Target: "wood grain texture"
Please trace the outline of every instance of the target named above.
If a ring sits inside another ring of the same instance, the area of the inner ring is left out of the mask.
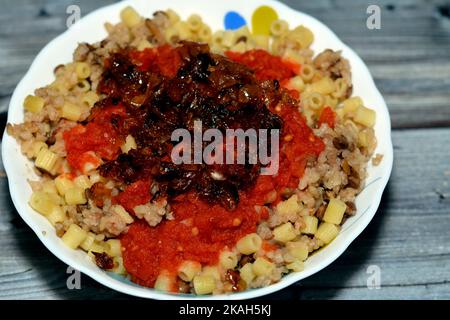
[[[450,149],[440,147],[450,144],[450,130],[444,129],[401,130],[394,133],[393,138],[396,155],[394,168],[391,179],[384,194],[382,203],[374,219],[363,233],[335,263],[313,276],[269,297],[276,299],[290,298],[313,299],[389,299],[450,298],[450,193],[449,179],[450,175]],[[2,247],[0,254],[0,298],[90,299],[125,298],[125,296],[107,289],[86,277],[82,275],[82,290],[67,290],[66,285],[66,266],[49,253],[16,213],[10,201],[6,178],[2,177],[0,181],[0,243]],[[367,268],[374,265],[381,269],[381,289],[367,289]]]
[[[278,299],[450,299],[450,160],[450,19],[442,8],[448,1],[405,0],[393,1],[350,0],[346,1],[328,0],[305,1],[286,0],[287,4],[316,17],[328,25],[342,40],[355,49],[368,65],[379,88],[387,101],[395,130],[393,136],[395,153],[394,170],[377,214],[368,227],[336,262],[317,274],[268,297]],[[80,290],[67,290],[67,267],[53,256],[39,241],[18,215],[11,202],[6,178],[0,160],[0,280],[0,299],[126,299],[131,298],[108,289],[83,275]],[[14,87],[26,71],[35,56],[46,43],[65,30],[66,9],[69,4],[78,4],[83,14],[112,2],[107,0],[37,0],[3,0],[0,15],[0,111],[5,111]],[[366,9],[369,4],[378,4],[382,10],[382,30],[367,30],[366,25]],[[367,289],[368,267],[375,265],[381,269],[381,289]],[[0,122],[4,127],[5,113],[0,113]]]

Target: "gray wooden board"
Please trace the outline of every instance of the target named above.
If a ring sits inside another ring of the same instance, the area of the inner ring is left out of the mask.
[[[270,296],[275,299],[420,299],[450,298],[450,147],[450,19],[444,5],[450,6],[450,1],[402,0],[398,1],[334,0],[301,1],[287,0],[286,3],[321,20],[358,53],[368,65],[389,107],[394,129],[393,136],[395,152],[394,170],[377,214],[368,227],[336,262],[317,274]],[[130,298],[107,288],[82,275],[81,290],[67,290],[67,267],[53,256],[39,241],[18,215],[11,202],[5,175],[0,162],[0,288],[0,299],[87,299]],[[0,111],[5,112],[13,89],[28,68],[34,57],[46,43],[65,30],[66,9],[69,4],[79,4],[83,15],[112,1],[103,0],[87,1],[53,0],[2,0],[0,14]],[[370,3],[381,7],[381,30],[366,29],[366,9]],[[367,283],[373,265],[381,271],[381,289],[368,289]],[[0,115],[0,122],[4,125],[5,113]]]

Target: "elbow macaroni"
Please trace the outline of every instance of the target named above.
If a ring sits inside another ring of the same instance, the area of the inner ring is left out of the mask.
[[[273,230],[274,239],[280,242],[287,242],[293,240],[297,235],[297,233],[292,224],[292,223],[288,222],[286,223],[281,225],[277,227]]]
[[[196,32],[200,30],[202,27],[203,23],[202,19],[199,15],[195,14],[192,15],[191,14],[187,20],[187,25],[188,29],[192,32]]]
[[[303,26],[299,26],[292,30],[289,36],[293,38],[300,46],[300,48],[307,48],[311,45],[314,40],[314,34],[307,28]]]
[[[45,216],[47,216],[51,214],[56,206],[56,204],[52,201],[52,197],[47,193],[39,191],[35,191],[32,195],[29,201],[30,206],[35,210],[41,214]]]
[[[184,261],[180,266],[178,270],[178,277],[184,281],[189,282],[198,274],[201,272],[202,268],[200,263],[195,261]]]
[[[135,26],[141,21],[141,17],[140,16],[132,7],[128,6],[121,11],[120,16],[122,21],[126,26],[130,28]]]
[[[324,214],[323,219],[326,222],[338,225],[340,224],[343,218],[345,212],[347,208],[347,205],[342,201],[338,199],[331,199],[328,205]]]
[[[58,223],[60,223],[64,222],[67,218],[67,216],[65,210],[60,206],[55,206],[52,210],[46,217],[53,226],[54,226]]]
[[[237,248],[240,253],[247,255],[257,252],[261,247],[262,243],[262,239],[261,238],[258,234],[254,233],[245,236],[238,241],[236,245]]]
[[[87,232],[82,229],[82,228],[75,224],[71,224],[65,234],[61,238],[64,243],[71,249],[75,249],[84,241],[87,236]]]
[[[267,276],[271,274],[275,267],[275,265],[271,262],[264,258],[257,258],[253,264],[252,265],[252,269],[253,273],[257,276]]]
[[[315,74],[315,71],[313,66],[309,64],[304,64],[306,65],[303,65],[300,71],[300,75],[302,79],[306,82],[310,82],[313,78]]]
[[[339,227],[333,224],[325,222],[321,223],[315,235],[316,238],[322,241],[326,244],[330,243],[338,234],[339,232]]]
[[[206,275],[198,275],[193,278],[193,284],[195,292],[200,295],[203,295],[212,293],[216,287],[215,280],[212,276]]]
[[[79,79],[83,80],[89,77],[91,73],[91,69],[89,65],[85,62],[77,62],[75,65],[75,71]]]
[[[273,36],[277,37],[282,35],[288,32],[289,28],[289,26],[287,22],[283,20],[278,19],[273,21],[270,27],[270,31]]]
[[[67,175],[63,174],[55,178],[54,182],[57,190],[60,195],[63,196],[64,196],[67,191],[68,190],[75,187],[75,186],[74,182],[67,177]]]
[[[41,148],[36,157],[35,164],[35,166],[48,172],[51,173],[57,163],[58,157],[55,153],[51,151],[46,148]]]
[[[107,251],[108,255],[112,256],[113,257],[118,257],[122,255],[121,243],[119,239],[110,239],[106,241]]]
[[[155,290],[163,291],[167,292],[171,291],[172,287],[174,284],[174,280],[169,276],[163,273],[158,276],[155,282],[154,287]]]
[[[34,113],[38,113],[43,109],[44,105],[44,99],[38,96],[28,95],[25,99],[23,104],[26,111],[28,111]]]
[[[62,117],[69,120],[73,121],[77,121],[80,119],[82,112],[82,108],[77,105],[70,103],[66,103],[63,105],[62,112]]]
[[[311,84],[311,91],[314,92],[324,95],[330,94],[336,91],[336,87],[335,82],[328,77],[325,77]]]
[[[303,218],[304,224],[305,224],[303,228],[301,228],[301,233],[306,234],[313,235],[316,233],[318,225],[318,220],[316,217],[312,216],[304,216]]]
[[[240,277],[246,282],[247,286],[250,285],[250,284],[256,276],[254,272],[253,271],[253,265],[250,263],[246,263],[240,270]]]
[[[85,194],[85,190],[81,188],[77,187],[74,187],[67,190],[64,196],[65,200],[68,205],[72,205],[85,204],[87,201]]]
[[[231,251],[225,250],[226,251],[222,251],[219,258],[220,264],[224,269],[234,269],[236,266],[238,262],[237,254],[236,253]]]

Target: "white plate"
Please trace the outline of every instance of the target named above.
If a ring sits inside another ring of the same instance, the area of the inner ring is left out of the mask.
[[[353,76],[354,94],[362,97],[366,104],[377,111],[377,120],[375,128],[378,145],[376,152],[384,155],[383,161],[376,167],[369,166],[365,189],[356,198],[357,214],[346,221],[339,235],[332,243],[309,258],[305,264],[305,271],[288,274],[280,282],[264,288],[250,290],[234,294],[198,297],[194,296],[167,294],[137,285],[122,277],[100,270],[81,250],[75,251],[67,248],[55,234],[54,230],[47,220],[29,207],[28,201],[32,191],[26,179],[37,179],[32,169],[32,163],[21,154],[19,146],[13,138],[4,133],[2,144],[2,155],[9,182],[10,191],[14,205],[21,216],[48,249],[57,257],[64,262],[106,286],[118,291],[135,296],[158,299],[241,299],[252,298],[268,294],[284,288],[321,270],[334,261],[366,227],[373,217],[379,205],[383,191],[391,173],[393,158],[389,112],[383,98],[377,89],[367,67],[355,52],[341,42],[333,32],[322,23],[308,15],[295,11],[280,3],[270,0],[250,0],[244,1],[232,0],[222,1],[200,0],[193,1],[177,0],[154,1],[144,0],[129,0],[99,9],[85,16],[68,30],[45,46],[38,55],[25,75],[16,88],[10,101],[8,119],[8,123],[20,123],[23,119],[22,101],[37,88],[49,84],[53,79],[54,66],[71,61],[73,52],[79,42],[97,42],[106,36],[103,26],[104,22],[119,22],[119,11],[126,6],[131,5],[143,16],[150,16],[154,11],[172,8],[186,18],[189,14],[198,13],[214,29],[222,29],[224,14],[231,10],[239,12],[249,23],[253,10],[262,5],[269,5],[277,11],[280,18],[287,20],[292,25],[304,24],[314,32],[315,38],[312,48],[316,54],[325,49],[342,50],[343,54],[350,62]]]

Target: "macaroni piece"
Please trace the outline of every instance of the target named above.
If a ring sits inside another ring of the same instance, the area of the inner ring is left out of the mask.
[[[201,274],[204,275],[210,276],[216,280],[219,281],[221,280],[221,277],[219,269],[217,266],[206,266],[204,267],[203,268]]]
[[[310,46],[314,40],[314,36],[312,32],[307,28],[303,26],[299,26],[292,30],[289,36],[296,40],[300,44],[300,48],[306,48]]]
[[[174,11],[175,10],[169,9],[165,11],[166,14],[169,19],[170,24],[172,24],[172,25],[181,20],[180,19],[179,15]]]
[[[79,79],[83,80],[87,78],[91,75],[91,70],[90,65],[84,62],[77,62],[75,65],[75,71]]]
[[[29,202],[30,206],[35,210],[41,214],[45,216],[48,216],[52,212],[55,207],[56,206],[51,197],[48,193],[37,191],[32,193],[32,195]]]
[[[316,238],[322,241],[326,244],[330,243],[338,234],[339,232],[339,227],[335,225],[330,223],[324,222],[325,223],[321,223],[315,235]]]
[[[185,261],[179,266],[178,273],[178,277],[184,281],[189,282],[198,274],[201,272],[202,268],[200,263],[199,262],[191,261]]]
[[[92,232],[88,232],[85,238],[81,244],[80,245],[81,248],[86,251],[90,251],[91,248],[95,241],[96,237],[97,236],[93,233]]]
[[[300,272],[304,270],[304,263],[301,261],[297,261],[299,260],[295,261],[286,265],[286,267],[294,272]]]
[[[160,274],[157,278],[155,283],[154,285],[154,289],[156,290],[163,291],[167,292],[171,290],[173,283],[174,285],[174,281],[171,276],[170,278],[169,276],[164,274]]]
[[[298,203],[298,199],[297,195],[292,195],[288,200],[278,203],[276,207],[277,212],[281,215],[286,215],[295,214],[299,212],[300,212],[301,208],[299,204]]]
[[[111,271],[120,275],[126,275],[127,273],[123,262],[123,258],[119,256],[114,256],[113,259],[114,263],[114,267]]]
[[[141,19],[140,15],[131,7],[129,6],[127,7],[121,11],[120,16],[120,17],[122,21],[126,26],[131,28],[132,27],[136,26],[141,20]]]
[[[73,121],[77,121],[80,119],[82,112],[81,108],[78,106],[74,104],[70,103],[66,103],[63,105],[62,112],[62,117],[69,120]]]
[[[376,115],[374,110],[361,106],[356,110],[355,118],[354,116],[354,121],[364,126],[369,127],[373,127],[375,123]]]
[[[317,217],[311,216],[304,216],[303,219],[304,223],[304,227],[301,228],[301,233],[306,234],[313,235],[316,233],[318,226],[318,221]]]
[[[62,174],[55,178],[54,182],[57,190],[60,195],[63,196],[66,194],[67,190],[68,190],[75,187],[75,185],[73,181],[68,178],[65,174]]]
[[[305,106],[313,110],[317,110],[321,109],[324,105],[324,96],[321,94],[316,92],[312,92],[312,93],[306,95],[306,97],[304,101]]]
[[[193,284],[195,292],[196,293],[200,295],[209,294],[213,292],[216,286],[215,281],[215,280],[212,276],[204,275],[198,275],[193,278]]]
[[[55,226],[57,223],[61,223],[67,220],[67,216],[65,210],[63,210],[63,208],[59,206],[54,206],[50,213],[46,216],[46,217],[53,226]]]
[[[288,222],[286,223],[281,225],[277,227],[273,230],[274,238],[276,240],[280,242],[287,242],[293,240],[297,235],[297,233],[292,224],[293,223]]]
[[[222,251],[219,258],[220,264],[224,269],[234,269],[238,262],[238,261],[236,253],[235,253],[231,251]]]
[[[62,237],[62,240],[66,245],[72,249],[76,249],[85,239],[87,236],[87,232],[82,229],[78,225],[74,224],[71,224],[66,232]]]
[[[85,191],[81,188],[77,187],[73,187],[73,188],[68,189],[65,194],[65,200],[68,205],[72,205],[85,204],[87,201],[85,194]]]
[[[352,97],[348,99],[347,99],[342,103],[344,112],[346,113],[350,113],[354,112],[359,108],[357,107],[363,106],[363,102],[361,98],[359,97]]]
[[[94,105],[99,99],[98,95],[93,91],[87,91],[83,96],[81,101],[86,104],[90,108],[94,106]]]
[[[253,273],[257,276],[267,276],[271,274],[275,267],[275,265],[271,262],[264,258],[258,257],[252,265],[252,269]]]
[[[253,280],[256,276],[256,275],[253,271],[253,267],[252,263],[248,263],[241,267],[240,271],[240,277],[245,281],[247,285],[250,285]]]
[[[285,245],[290,255],[297,259],[301,261],[303,261],[307,259],[309,253],[308,246],[303,242],[298,241],[296,242],[289,242]]]
[[[41,148],[36,157],[35,164],[35,166],[48,172],[51,172],[57,162],[58,158],[58,157],[55,153],[51,151],[46,148]]]
[[[32,152],[32,157],[36,158],[39,153],[41,150],[42,149],[48,149],[48,145],[44,142],[40,141],[35,141],[34,143],[33,141]]]
[[[120,257],[122,252],[120,240],[118,239],[110,239],[106,241],[107,248],[107,252],[110,256],[115,257]]]
[[[341,223],[342,219],[347,208],[347,205],[342,201],[338,199],[331,199],[326,209],[323,219],[326,222],[338,225]]]
[[[237,248],[240,253],[248,255],[256,252],[260,249],[262,244],[262,240],[260,236],[256,233],[252,233],[245,236],[238,241],[236,245]]]
[[[338,79],[336,79],[334,83],[336,88],[336,89],[333,93],[333,97],[337,98],[341,98],[345,96],[348,90],[348,86],[344,79],[340,78]]]
[[[315,74],[315,72],[314,67],[308,64],[304,64],[306,65],[303,65],[300,71],[300,75],[302,79],[306,82],[310,82],[313,78]]]
[[[279,19],[273,21],[270,27],[270,31],[273,36],[277,37],[285,34],[289,30],[289,26],[287,22],[283,20]]]
[[[330,94],[336,91],[336,86],[334,82],[329,77],[325,77],[311,84],[311,91],[324,95]]]
[[[91,181],[89,179],[86,175],[80,175],[74,179],[74,185],[84,190],[90,188],[92,185]]]
[[[23,104],[26,111],[34,113],[38,113],[43,109],[44,105],[44,99],[38,96],[28,95],[25,99]]]
[[[77,83],[76,90],[80,91],[81,92],[87,92],[91,89],[90,84],[86,79],[84,79]]]
[[[191,32],[196,32],[200,30],[202,28],[203,24],[202,18],[198,15],[196,14],[192,14],[194,15],[190,15],[187,20],[187,26]]]
[[[302,92],[305,88],[305,84],[301,76],[296,76],[292,78],[288,81],[287,88],[291,90],[295,90],[299,92]]]

